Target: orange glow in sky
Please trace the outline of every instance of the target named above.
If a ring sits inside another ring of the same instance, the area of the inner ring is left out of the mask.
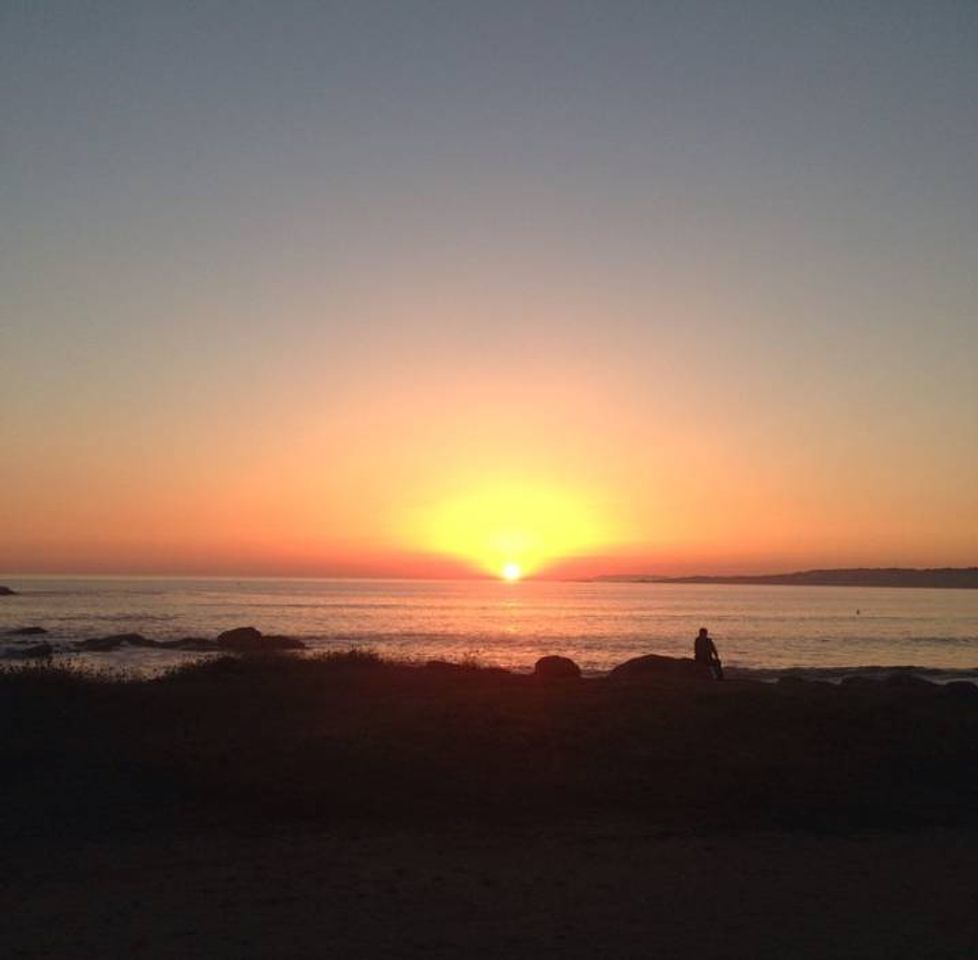
[[[544,570],[549,563],[568,557],[597,551],[612,539],[610,531],[581,498],[564,489],[532,484],[512,484],[486,487],[437,504],[427,513],[415,535],[420,546],[431,553],[459,558],[482,572],[512,581]]]
[[[1,180],[6,232],[19,238],[0,259],[0,573],[541,578],[632,574],[750,573],[853,566],[970,566],[978,561],[978,324],[975,320],[975,4],[887,4],[886,30],[873,4],[811,4],[811,21],[766,16],[763,31],[734,4],[591,4],[483,4],[384,4],[251,4],[229,31],[215,4],[158,4],[167,14],[78,16],[77,4],[3,5],[6,116]]]

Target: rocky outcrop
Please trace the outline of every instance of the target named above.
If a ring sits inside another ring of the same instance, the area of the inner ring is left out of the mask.
[[[257,628],[246,626],[225,631],[218,635],[216,642],[220,648],[242,651],[259,650],[263,635]]]
[[[21,647],[15,650],[8,650],[5,656],[18,659],[47,659],[51,657],[55,650],[49,642],[42,642],[26,646]]]
[[[698,663],[691,658],[677,658],[651,654],[628,660],[614,668],[607,677],[615,681],[659,678],[666,679],[685,679],[699,681],[714,679],[712,670],[707,666]]]
[[[16,591],[8,587],[0,585],[0,596],[16,595]]]
[[[265,636],[256,628],[249,626],[231,629],[222,633],[216,639],[217,646],[221,649],[243,652],[262,652],[284,650],[297,650],[306,648],[305,643],[297,638],[279,635],[273,635]]]
[[[72,644],[74,650],[88,652],[109,652],[124,647],[138,647],[193,652],[233,651],[238,652],[261,652],[305,649],[305,644],[297,638],[279,635],[265,636],[254,627],[241,627],[221,633],[215,640],[199,637],[187,637],[162,641],[153,640],[136,633],[129,633],[91,638]]]
[[[555,680],[578,679],[582,676],[580,668],[572,659],[563,656],[549,655],[538,659],[534,665],[533,676],[545,680]]]
[[[146,647],[155,647],[160,646],[156,641],[146,638],[137,633],[128,633],[101,637],[92,638],[77,642],[73,645],[76,650],[94,652],[102,652],[111,651],[123,646]]]
[[[46,635],[48,631],[44,628],[39,626],[28,626],[10,630],[5,634],[8,636],[35,636]]]

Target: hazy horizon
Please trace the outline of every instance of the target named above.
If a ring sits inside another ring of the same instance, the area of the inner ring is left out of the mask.
[[[978,180],[978,7],[969,2],[820,4],[755,0],[664,5],[584,2],[218,3],[6,4],[0,16],[4,164],[0,192],[7,229],[0,274],[0,570],[128,573],[454,576],[749,573],[857,566],[962,567],[978,563]]]
[[[257,570],[246,572],[214,572],[203,569],[192,571],[170,570],[150,571],[72,570],[0,571],[0,578],[35,579],[101,579],[129,579],[302,580],[429,580],[433,581],[500,580],[498,573],[491,571],[478,571],[459,563],[454,570],[442,569],[441,574],[414,575],[382,570],[339,573],[290,572],[264,573]],[[619,582],[627,582],[627,578],[677,579],[701,577],[708,578],[781,576],[826,571],[851,570],[976,570],[977,565],[966,567],[943,567],[925,568],[882,566],[854,567],[816,567],[801,569],[778,569],[763,567],[756,570],[693,570],[676,573],[635,569],[574,575],[570,572],[544,571],[530,573],[519,579],[556,582],[589,580],[597,581],[621,578]]]

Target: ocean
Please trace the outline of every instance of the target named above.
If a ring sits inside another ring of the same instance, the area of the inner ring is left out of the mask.
[[[709,627],[729,675],[772,679],[789,674],[837,680],[850,673],[908,667],[933,680],[978,679],[978,591],[847,587],[812,587],[524,581],[520,582],[305,579],[3,578],[19,595],[0,598],[0,657],[14,658],[26,640],[4,634],[24,626],[44,626],[48,639],[64,662],[152,674],[203,655],[127,647],[107,653],[71,653],[72,641],[131,631],[159,640],[190,636],[210,637],[235,626],[252,625],[267,633],[289,634],[304,639],[312,652],[366,648],[397,658],[469,660],[526,672],[541,655],[558,654],[574,658],[586,674],[600,674],[629,658],[647,653],[690,657],[693,637],[700,626]]]

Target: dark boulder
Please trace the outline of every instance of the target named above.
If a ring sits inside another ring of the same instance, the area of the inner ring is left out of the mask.
[[[217,637],[216,642],[219,648],[243,652],[264,652],[268,651],[305,649],[306,645],[297,638],[279,635],[264,636],[258,629],[249,626],[236,628],[223,632]]]
[[[98,652],[103,652],[115,650],[122,646],[147,647],[156,647],[160,645],[156,641],[146,638],[137,633],[129,633],[88,639],[74,643],[74,648],[81,651]]]
[[[8,587],[0,585],[0,596],[16,595],[16,591]]]
[[[572,659],[560,656],[550,655],[538,659],[534,666],[533,676],[546,680],[580,679],[581,675],[580,667]]]
[[[235,628],[221,633],[216,637],[216,642],[220,648],[246,651],[260,649],[262,634],[259,630],[253,627],[248,626]]]
[[[715,679],[709,666],[698,663],[691,658],[677,658],[651,654],[628,660],[614,668],[607,677],[613,680],[630,680],[659,678],[702,681]]]
[[[7,636],[34,636],[45,635],[49,632],[45,628],[38,626],[28,626],[26,627],[18,628],[7,631]]]
[[[16,651],[13,655],[20,658],[31,659],[49,659],[52,655],[54,650],[51,644],[46,642],[39,643],[24,647]]]

